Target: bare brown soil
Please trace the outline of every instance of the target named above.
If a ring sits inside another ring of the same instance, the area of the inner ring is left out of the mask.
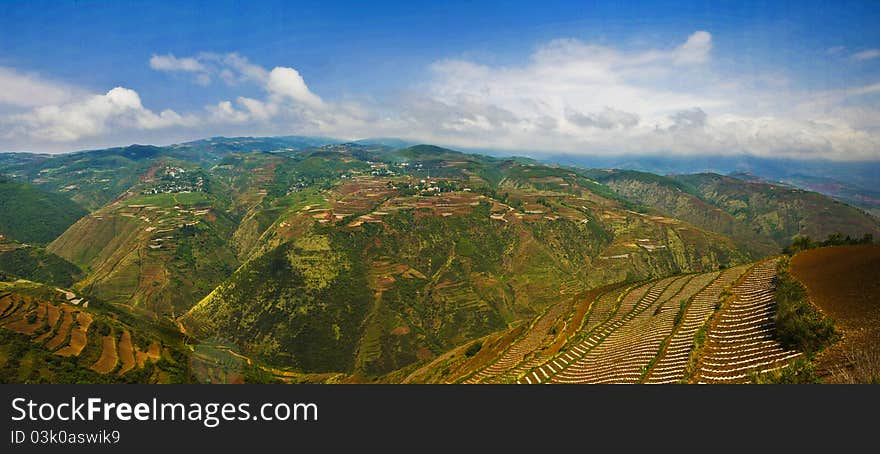
[[[154,362],[156,362],[161,358],[160,346],[158,342],[154,341],[154,342],[150,344],[146,353],[148,358]]]
[[[73,307],[62,303],[61,308],[64,313],[62,323],[56,332],[54,337],[48,341],[45,345],[50,351],[53,351],[64,345],[67,339],[73,324]]]
[[[79,356],[79,355],[87,344],[87,332],[89,327],[93,320],[92,317],[84,312],[78,312],[76,315],[77,324],[76,328],[71,330],[69,345],[58,350],[56,353],[61,356]]]
[[[822,353],[818,360],[818,373],[827,380],[837,369],[850,367],[852,352],[868,352],[880,344],[880,246],[859,245],[822,248],[801,252],[792,259],[791,268],[792,274],[806,286],[811,301],[834,320],[836,329],[842,332],[844,338]]]
[[[103,374],[107,374],[116,368],[118,357],[116,347],[116,341],[113,335],[107,335],[102,337],[102,352],[98,361],[90,367],[97,372]]]
[[[136,360],[129,331],[125,330],[121,336],[118,345],[118,355],[122,364],[118,372],[120,375],[125,373],[132,369],[136,366]]]
[[[51,304],[47,304],[47,319],[48,325],[50,329],[43,334],[39,336],[32,341],[40,343],[53,336],[55,328],[58,322],[61,317],[61,311],[58,306]]]

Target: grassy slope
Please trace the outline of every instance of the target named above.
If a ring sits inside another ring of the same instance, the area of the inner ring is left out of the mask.
[[[335,147],[293,155],[292,161],[274,162],[266,193],[244,218],[250,224],[251,260],[184,317],[183,325],[199,336],[226,336],[257,357],[308,372],[345,371],[373,375],[398,369],[534,314],[560,298],[560,290],[577,291],[614,282],[687,271],[714,269],[720,264],[739,263],[748,259],[729,239],[681,223],[657,222],[639,214],[621,214],[621,203],[610,190],[569,170],[463,154],[426,145],[369,155],[370,159],[391,163],[410,162],[409,174],[412,178],[451,178],[521,207],[520,212],[540,197],[549,213],[586,211],[572,219],[531,215],[525,222],[508,213],[509,223],[489,219],[490,207],[501,202],[492,198],[464,213],[444,218],[428,209],[406,209],[383,216],[383,224],[367,224],[355,229],[344,227],[348,221],[322,226],[297,211],[307,206],[326,206],[320,195],[336,199],[348,191],[338,184],[339,175],[364,169],[356,157],[365,150]],[[221,162],[225,172],[244,167],[253,169],[246,175],[228,176],[231,188],[247,187],[259,179],[260,163],[247,164],[248,156],[232,156]],[[313,187],[332,187],[333,191],[283,194],[275,189],[305,180]],[[646,236],[668,247],[650,254],[629,241]],[[614,210],[616,219],[605,220],[599,213],[604,209]],[[624,252],[630,260],[599,259]]]
[[[86,214],[85,210],[63,195],[47,192],[31,184],[16,181],[0,176],[0,233],[10,239],[28,243],[45,244],[50,242],[63,232],[78,219]]]
[[[90,210],[98,209],[138,182],[139,177],[147,172],[154,164],[154,160],[161,156],[161,147],[131,147],[58,155],[34,164],[29,163],[3,166],[0,170],[15,175],[21,180],[26,180],[48,191],[64,194],[77,203]]]
[[[82,271],[75,265],[57,255],[47,252],[44,248],[34,247],[6,243],[8,244],[0,244],[0,273],[4,273],[12,276],[63,287],[69,287],[84,275]]]
[[[48,250],[69,260],[87,271],[87,276],[77,285],[108,301],[147,307],[156,313],[169,315],[182,313],[201,297],[208,293],[237,267],[237,260],[227,244],[234,224],[221,213],[211,217],[195,218],[190,213],[200,206],[206,196],[198,194],[182,194],[180,198],[171,193],[157,196],[137,197],[131,201],[154,203],[157,209],[150,211],[138,208],[128,208],[128,203],[106,208],[82,219],[49,246]],[[172,206],[183,202],[185,215]],[[197,222],[191,226],[184,226],[188,222]],[[196,208],[184,202],[193,202]],[[132,217],[125,214],[137,213]]]

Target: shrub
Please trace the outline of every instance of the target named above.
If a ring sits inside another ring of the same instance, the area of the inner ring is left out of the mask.
[[[477,341],[472,344],[466,349],[465,354],[466,357],[472,357],[478,353],[482,348],[483,345],[482,342]]]
[[[807,384],[820,383],[815,373],[815,368],[807,358],[801,357],[791,362],[788,366],[781,369],[765,372],[756,371],[751,374],[750,379],[751,383],[756,384]]]
[[[866,233],[860,238],[853,238],[848,235],[844,237],[841,233],[833,233],[828,235],[826,241],[813,241],[810,237],[801,235],[794,238],[791,244],[783,249],[783,253],[787,255],[792,255],[802,251],[821,247],[849,245],[874,244],[874,239],[872,233]]]
[[[683,318],[687,308],[687,300],[681,300],[679,304],[679,308],[674,320],[674,325],[678,325],[681,321]]]
[[[785,347],[797,349],[810,355],[819,351],[832,342],[836,336],[832,321],[824,316],[814,307],[808,301],[806,290],[803,285],[788,274],[788,260],[780,263],[779,270],[776,281],[776,300],[777,304],[776,319],[776,334],[778,339]]]

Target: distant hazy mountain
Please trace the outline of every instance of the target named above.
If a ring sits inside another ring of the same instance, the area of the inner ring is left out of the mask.
[[[412,146],[418,144],[418,142],[408,141],[403,139],[395,138],[368,138],[354,141],[354,143],[366,145],[378,145],[385,146],[393,148],[404,148]]]
[[[735,156],[661,156],[652,155],[638,156],[632,155],[598,156],[552,155],[540,158],[545,161],[591,168],[603,168],[636,170],[663,175],[705,173],[729,174],[739,172],[746,172],[771,182],[784,183],[828,195],[867,210],[876,216],[880,214],[880,161],[845,162],[821,160],[772,159],[745,155]]]

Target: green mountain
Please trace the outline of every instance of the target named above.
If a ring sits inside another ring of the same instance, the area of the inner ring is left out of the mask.
[[[98,209],[138,182],[141,176],[147,174],[157,159],[164,156],[165,150],[160,147],[134,145],[127,147],[66,154],[49,157],[39,162],[8,162],[0,170],[16,179],[32,183],[47,191],[63,194],[82,206],[90,210]]]
[[[69,287],[84,276],[82,271],[75,265],[62,258],[39,247],[8,242],[0,243],[0,272],[9,276],[64,287]]]
[[[158,168],[169,163],[185,163],[208,166],[216,163],[231,153],[240,152],[252,152],[289,151],[331,142],[332,139],[308,138],[293,136],[273,138],[214,138],[163,147],[136,145],[55,155],[31,155],[24,153],[9,153],[0,155],[0,172],[8,175],[17,180],[30,182],[45,190],[64,194],[74,201],[90,210],[97,210],[149,175]]]
[[[0,176],[0,237],[27,243],[45,244],[51,241],[63,232],[78,219],[85,215],[86,211],[63,195],[42,190],[34,185],[17,181]]]
[[[620,196],[646,207],[650,207],[708,230],[724,234],[754,253],[766,255],[788,245],[796,235],[806,235],[822,239],[835,232],[858,237],[868,233],[878,236],[880,225],[877,219],[860,210],[819,194],[789,186],[774,184],[758,180],[728,177],[715,174],[680,175],[666,177],[648,173],[628,170],[588,170],[585,174],[611,188]]]
[[[703,198],[737,219],[750,225],[756,234],[769,238],[780,245],[788,245],[796,235],[805,235],[814,238],[825,238],[834,232],[861,238],[864,234],[872,234],[875,238],[880,236],[880,221],[861,210],[817,193],[782,185],[746,181],[714,174],[676,175],[675,180],[693,187]]]
[[[343,168],[323,149],[304,155],[289,168],[290,175],[322,176],[321,183],[262,203],[286,208],[262,235],[259,252],[180,320],[197,337],[225,336],[262,360],[307,372],[342,371],[373,375],[395,370],[539,312],[558,299],[599,285],[654,276],[711,269],[750,259],[732,240],[673,219],[631,211],[606,188],[572,171],[516,161],[468,155],[430,145],[377,153],[369,167],[352,163]],[[336,152],[335,160],[350,160],[361,149],[351,146]]]

